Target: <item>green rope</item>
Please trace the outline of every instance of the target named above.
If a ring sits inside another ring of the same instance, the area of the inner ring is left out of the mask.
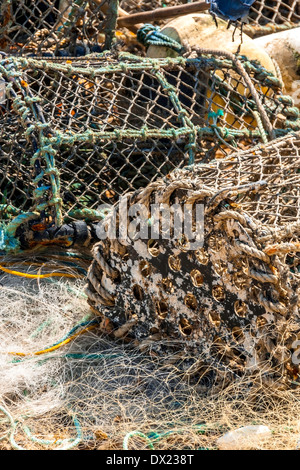
[[[244,32],[252,36],[262,36],[275,33],[284,31],[298,27],[299,27],[299,24],[286,21],[285,23],[279,24],[270,23],[265,25],[258,24],[250,25],[252,24],[246,25],[248,24],[244,25]]]
[[[99,221],[104,220],[104,219],[110,211],[112,209],[107,209],[100,211],[87,208],[81,208],[83,209],[79,209],[71,210],[68,214],[69,217],[75,219],[91,221]]]
[[[76,416],[74,414],[73,419],[74,426],[77,433],[76,438],[62,439],[42,439],[38,438],[32,434],[28,426],[24,424],[22,425],[25,434],[32,442],[43,446],[47,446],[56,445],[55,450],[70,450],[76,447],[82,442],[83,436],[80,423]],[[26,450],[25,448],[21,450]]]

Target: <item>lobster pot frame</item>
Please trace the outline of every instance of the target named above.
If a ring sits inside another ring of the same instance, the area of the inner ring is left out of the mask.
[[[145,189],[131,195],[127,202],[128,210],[137,203],[146,208],[145,218],[152,220],[151,204],[172,206],[177,203],[177,209],[170,212],[173,219],[179,206],[189,205],[193,223],[196,223],[196,206],[200,204],[204,207],[203,244],[195,249],[185,234],[178,238],[172,235],[172,222],[170,237],[166,237],[162,221],[156,238],[152,238],[149,226],[149,237],[141,238],[128,230],[127,236],[111,238],[112,225],[116,224],[117,235],[122,214],[117,211],[105,220],[104,226],[108,236],[93,247],[94,259],[89,271],[87,291],[91,305],[110,321],[110,329],[116,331],[117,337],[127,337],[141,348],[161,357],[173,355],[187,374],[221,380],[223,385],[235,377],[259,374],[265,383],[289,386],[298,373],[298,365],[292,362],[293,345],[300,335],[299,309],[300,305],[300,178],[299,171],[300,133],[277,140],[268,145],[232,155],[227,159],[173,172],[169,177],[151,184]],[[132,224],[132,213],[128,212],[127,225]]]
[[[293,28],[299,26],[300,22],[300,0],[256,0],[251,7],[248,22],[249,23],[244,25],[244,30],[250,37],[257,37]],[[128,12],[136,13],[140,11],[146,11],[155,8],[160,8],[162,5],[160,1],[156,0],[121,0],[120,5],[123,8]],[[179,5],[186,3],[188,1],[180,0],[167,0],[163,3],[168,6]]]
[[[280,93],[281,82],[254,62],[242,62],[233,57],[201,56],[191,59],[140,59],[124,54],[116,58],[108,56],[87,62],[60,63],[23,58],[6,58],[0,62],[1,84],[4,98],[0,107],[0,157],[3,163],[1,167],[0,206],[3,225],[3,249],[16,249],[18,234],[30,231],[33,224],[38,233],[49,227],[57,227],[69,220],[96,220],[104,216],[97,210],[99,205],[114,203],[125,192],[143,187],[178,167],[225,156],[237,148],[247,148],[300,127],[299,110],[293,107],[293,101]]]
[[[95,52],[99,53],[103,48],[108,49],[112,46],[116,24],[118,1],[114,0],[41,0],[36,1],[28,0],[2,0],[0,7],[0,49],[7,53],[17,55],[37,55],[65,57],[70,56],[80,56]]]

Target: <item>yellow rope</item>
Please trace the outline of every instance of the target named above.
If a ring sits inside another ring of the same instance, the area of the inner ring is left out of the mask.
[[[86,328],[75,334],[58,344],[49,348],[31,353],[11,352],[7,352],[6,354],[18,356],[22,357],[31,356],[36,356],[48,353],[56,350],[67,344],[75,338],[80,335],[84,333],[97,327],[99,325],[93,325],[91,326]]]
[[[67,273],[54,272],[45,274],[30,274],[12,270],[9,269],[4,267],[5,266],[0,265],[0,270],[1,270],[9,274],[15,275],[16,276],[23,277],[31,279],[40,279],[52,277],[61,277],[76,278],[80,278],[83,277],[78,275]]]

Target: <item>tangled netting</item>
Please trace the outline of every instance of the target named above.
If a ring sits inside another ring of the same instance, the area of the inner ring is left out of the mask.
[[[199,161],[206,162],[216,157],[223,157],[237,148],[244,149],[300,128],[299,110],[293,106],[292,98],[281,94],[281,82],[257,62],[235,57],[231,54],[212,51],[208,54],[200,50],[192,53],[192,58],[162,59],[138,58],[124,53],[115,58],[109,55],[87,61],[75,61],[66,64],[28,58],[3,58],[0,63],[0,80],[4,91],[0,114],[0,158],[3,163],[0,170],[1,180],[0,195],[2,227],[1,232],[1,249],[8,251],[20,248],[20,237],[29,232],[39,233],[48,228],[74,219],[95,220],[103,218],[103,213],[97,209],[101,203],[113,203],[125,192],[143,187],[176,168]]]
[[[30,0],[2,0],[0,7],[0,49],[6,52],[14,54],[26,54],[63,57],[70,56],[80,56],[92,53],[97,53],[110,48],[115,37],[116,22],[118,14],[118,3],[128,14],[165,6],[179,5],[187,2],[179,0],[168,0],[164,1],[152,0],[124,0],[120,2],[116,0],[43,0],[34,1]],[[299,0],[257,0],[253,5],[250,13],[249,24],[245,26],[245,31],[252,37],[292,28],[299,24],[300,16]]]
[[[110,320],[113,326],[122,327],[122,333],[133,338],[140,347],[158,355],[170,351],[178,358],[185,358],[193,374],[205,375],[206,367],[210,378],[212,363],[216,368],[215,374],[223,386],[242,375],[257,372],[265,382],[278,382],[289,386],[298,374],[298,365],[292,361],[292,348],[299,336],[300,252],[299,236],[300,224],[300,176],[299,171],[300,135],[296,133],[266,146],[235,154],[226,159],[196,166],[192,169],[177,170],[168,177],[152,184],[128,197],[128,210],[134,203],[146,208],[146,214],[141,216],[153,221],[150,211],[151,203],[176,208],[170,211],[171,221],[178,217],[178,211],[188,205],[192,214],[192,224],[197,224],[196,208],[200,203],[204,208],[204,222],[198,230],[203,232],[203,246],[194,248],[184,233],[178,238],[172,232],[173,222],[168,234],[163,221],[155,238],[133,232],[132,240],[120,233],[118,238],[110,239],[114,223],[117,227],[124,211],[107,217],[104,223],[109,236],[94,247],[94,259],[88,275],[88,293],[91,304]],[[133,213],[128,212],[126,224],[133,220]]]

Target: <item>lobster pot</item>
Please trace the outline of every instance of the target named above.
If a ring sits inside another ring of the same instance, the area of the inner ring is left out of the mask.
[[[186,374],[209,378],[225,385],[234,378],[261,375],[262,382],[287,387],[298,377],[298,364],[293,362],[293,348],[300,333],[299,307],[300,281],[300,176],[299,171],[300,133],[279,139],[268,145],[237,153],[226,159],[175,171],[170,175],[131,195],[123,204],[121,213],[118,207],[104,222],[103,233],[108,234],[93,248],[94,260],[89,270],[87,291],[91,306],[110,321],[110,329],[117,338],[124,337],[155,356],[175,359]],[[196,232],[194,239],[183,230],[181,235],[177,236],[175,219],[181,211],[184,217],[190,217],[191,225]],[[170,225],[166,226],[167,212],[153,216],[153,204],[169,209]],[[126,221],[128,230],[124,232],[124,207],[128,209]],[[134,224],[137,204],[139,204],[139,224]],[[202,207],[204,218],[197,218],[197,207]],[[142,231],[143,220],[148,222],[148,232]],[[202,234],[197,243],[197,232]]]
[[[280,94],[281,82],[255,62],[243,62],[218,56],[206,56],[193,54],[194,58],[183,58],[154,60],[122,54],[117,57],[107,55],[102,58],[62,63],[24,58],[6,58],[0,61],[1,102],[0,107],[0,156],[2,163],[0,170],[0,214],[3,228],[2,249],[11,249],[19,246],[18,237],[33,230],[40,232],[49,227],[57,227],[70,220],[96,220],[104,216],[98,209],[100,204],[113,204],[126,192],[142,188],[176,168],[200,161],[209,161],[214,158],[223,158],[237,148],[244,149],[300,127],[299,112],[290,98]]]
[[[162,0],[120,0],[120,7],[124,9],[127,13],[137,13],[143,11],[147,11],[159,8],[161,8],[163,3],[167,6],[171,6],[180,5],[187,2],[180,0],[167,0],[163,2],[160,1]]]
[[[257,37],[276,32],[283,31],[300,25],[300,4],[299,0],[256,0],[251,7],[248,22],[248,24],[244,25],[244,30],[250,37]],[[163,5],[157,0],[121,0],[120,5],[128,12],[137,13],[137,12],[150,10],[155,8],[159,8]],[[167,0],[163,2],[166,6],[182,5],[189,2],[185,0]],[[202,46],[200,42],[198,46]]]
[[[56,56],[60,57],[85,55],[94,52],[101,52],[104,45],[106,49],[110,48],[116,23],[118,1],[97,0],[2,0],[0,7],[0,50],[10,54],[19,55],[42,55],[47,57]]]

